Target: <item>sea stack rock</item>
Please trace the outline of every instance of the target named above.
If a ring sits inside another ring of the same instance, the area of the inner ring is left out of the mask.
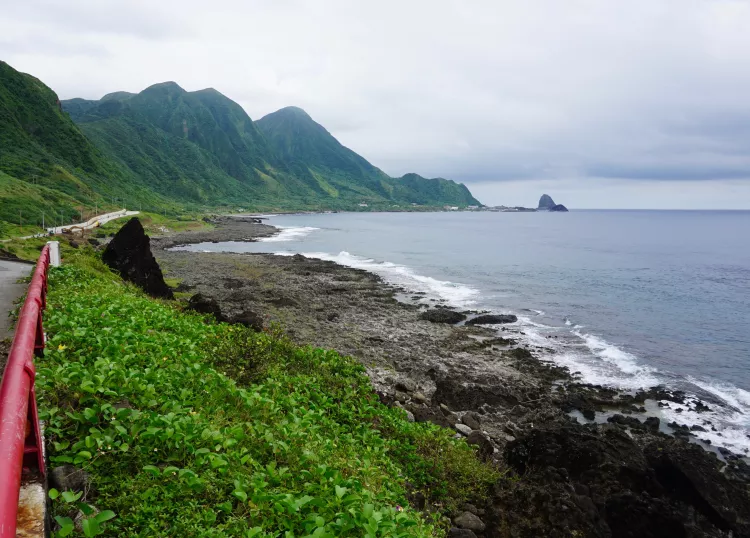
[[[146,234],[138,218],[134,217],[120,229],[107,246],[102,256],[102,260],[112,269],[120,274],[122,278],[135,284],[152,296],[162,298],[173,299],[173,293],[164,280],[162,272],[150,249],[150,239]]]
[[[549,211],[554,212],[568,212],[568,209],[562,204],[557,204],[550,208],[549,207]]]
[[[556,205],[552,198],[548,194],[543,194],[539,200],[538,209],[544,209],[548,210]]]

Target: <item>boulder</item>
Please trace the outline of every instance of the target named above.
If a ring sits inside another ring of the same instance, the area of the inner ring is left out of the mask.
[[[90,483],[89,475],[83,470],[69,464],[65,464],[54,468],[49,472],[49,486],[56,489],[61,492],[69,490],[74,491],[84,491]]]
[[[420,319],[436,323],[456,324],[466,319],[466,315],[444,308],[436,308],[425,311],[420,315]]]
[[[479,430],[481,426],[480,427],[480,422],[478,413],[474,412],[467,412],[462,416],[461,422],[469,427],[474,430]]]
[[[489,439],[482,432],[475,430],[470,433],[467,437],[467,443],[478,447],[478,456],[485,461],[489,461],[492,457],[494,453],[494,447]]]
[[[205,296],[198,292],[189,299],[187,307],[190,310],[203,314],[212,314],[217,321],[228,321],[222,313],[220,307],[216,301],[212,298]]]
[[[513,315],[508,315],[504,314],[500,315],[490,314],[485,314],[470,319],[464,324],[468,325],[487,324],[485,325],[494,324],[501,324],[514,323],[518,321],[517,316]]]
[[[245,310],[230,318],[229,322],[233,324],[240,324],[253,329],[259,332],[263,331],[264,326],[262,316],[250,310]]]
[[[486,526],[478,516],[468,511],[465,511],[455,518],[453,520],[453,524],[457,527],[474,531],[481,532],[485,530]]]
[[[469,436],[472,432],[472,429],[468,426],[464,424],[458,423],[454,425],[454,427],[458,432],[465,436]]]
[[[164,281],[163,274],[150,249],[150,239],[146,234],[138,218],[131,218],[117,233],[109,243],[102,255],[102,259],[110,268],[119,273],[124,280],[129,281],[140,287],[151,296],[169,299],[173,299],[173,293]]]

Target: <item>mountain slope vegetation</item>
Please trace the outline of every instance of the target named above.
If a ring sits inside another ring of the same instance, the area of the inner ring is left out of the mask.
[[[317,123],[302,109],[295,107],[287,107],[259,119],[256,123],[278,154],[291,161],[299,161],[305,164],[333,196],[340,196],[352,193],[371,197],[370,201],[390,200],[395,203],[414,203],[422,205],[436,205],[447,204],[463,206],[480,204],[464,185],[441,178],[428,179],[412,173],[399,178],[392,178],[338,141],[321,125]]]
[[[41,223],[42,211],[52,220],[53,216],[70,219],[74,214],[79,214],[81,206],[104,206],[113,199],[127,194],[132,198],[147,198],[148,190],[124,186],[128,183],[126,175],[95,146],[85,136],[62,109],[56,94],[39,80],[31,76],[17,71],[0,60],[0,201],[0,221]]]
[[[172,81],[153,85],[138,93],[113,92],[98,100],[75,99],[60,101],[56,93],[35,77],[19,72],[0,60],[0,199],[0,222],[40,226],[44,214],[49,220],[70,222],[78,214],[90,215],[95,206],[102,210],[124,207],[160,210],[168,207],[176,210],[227,207],[266,210],[359,209],[362,202],[373,208],[409,207],[412,203],[430,207],[478,204],[465,186],[443,179],[426,179],[414,174],[394,179],[343,145],[299,108],[288,107],[254,122],[237,103],[211,88],[189,93]],[[0,225],[0,235],[9,235],[7,225]],[[30,229],[16,229],[16,235]]]

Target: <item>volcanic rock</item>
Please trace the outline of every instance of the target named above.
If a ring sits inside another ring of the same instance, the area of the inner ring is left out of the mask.
[[[424,312],[420,315],[420,319],[436,323],[456,324],[466,319],[466,315],[444,308],[435,308]]]
[[[517,316],[513,315],[508,315],[504,314],[502,315],[486,314],[484,315],[480,315],[474,318],[470,319],[465,323],[466,325],[489,324],[501,324],[514,323],[518,321]]]
[[[120,274],[122,278],[135,284],[154,297],[173,299],[172,291],[165,282],[160,268],[150,249],[150,238],[146,234],[138,218],[134,217],[119,230],[107,246],[102,256],[102,260],[112,269]]]

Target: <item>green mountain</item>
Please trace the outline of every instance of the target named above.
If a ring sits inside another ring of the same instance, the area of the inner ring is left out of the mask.
[[[123,172],[86,138],[63,110],[56,94],[36,78],[17,71],[4,62],[0,62],[0,221],[41,224],[43,212],[48,222],[70,219],[84,206],[113,204],[112,199],[123,195],[136,196],[138,191],[122,189],[121,182],[125,179]]]
[[[322,187],[334,198],[351,196],[375,203],[389,201],[393,204],[450,205],[480,205],[465,186],[442,178],[427,179],[415,174],[408,174],[400,178],[392,178],[359,155],[342,145],[321,125],[317,123],[302,109],[295,107],[287,107],[260,119],[255,123],[265,135],[275,151],[287,161],[303,163],[318,180]]]
[[[414,174],[392,178],[343,145],[299,108],[285,108],[254,123],[239,105],[212,88],[188,93],[173,82],[158,83],[138,93],[114,92],[98,100],[73,99],[61,102],[55,93],[39,80],[0,61],[0,221],[41,224],[43,213],[47,222],[70,221],[75,213],[88,213],[97,205],[101,210],[125,206],[145,209],[238,206],[260,210],[309,209],[357,209],[363,201],[371,208],[407,207],[411,204],[430,206],[479,204],[464,186],[444,179],[426,179]]]

